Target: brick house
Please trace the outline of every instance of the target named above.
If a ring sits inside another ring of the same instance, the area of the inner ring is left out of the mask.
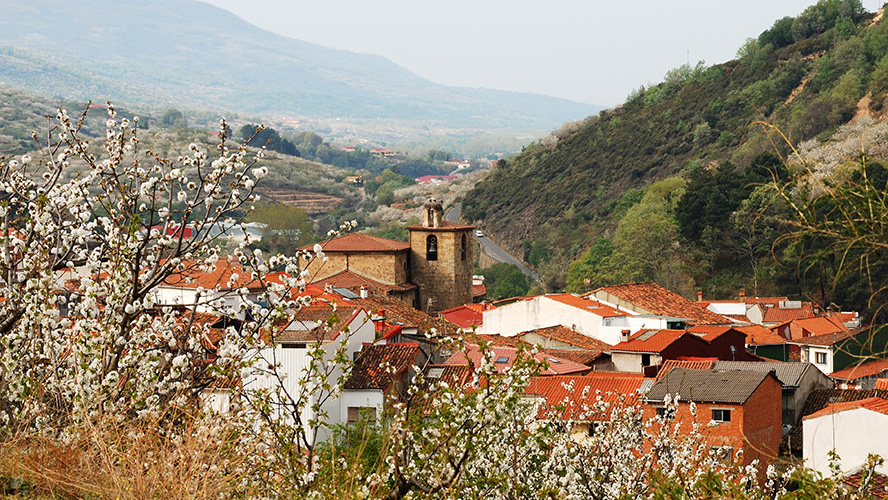
[[[781,419],[781,384],[773,372],[706,370],[691,370],[675,367],[653,385],[645,398],[645,411],[649,419],[665,411],[664,403],[666,396],[679,397],[679,404],[672,418],[680,421],[682,429],[690,429],[694,420],[704,425],[711,421],[715,424],[708,426],[702,432],[707,445],[728,457],[742,451],[742,463],[748,464],[757,459],[762,464],[770,464],[776,459],[782,434]],[[696,417],[691,413],[690,402],[696,405]]]

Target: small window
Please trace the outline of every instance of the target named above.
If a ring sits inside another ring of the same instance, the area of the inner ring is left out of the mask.
[[[827,363],[826,357],[826,353],[824,352],[816,352],[815,355],[815,363],[818,364],[822,364],[822,365]]]
[[[733,459],[734,455],[734,451],[733,447],[727,446],[710,446],[709,449],[710,456],[722,463],[726,464],[730,463]]]
[[[376,407],[347,407],[347,422],[350,424],[363,420],[367,422],[376,422]]]
[[[731,422],[731,409],[712,409],[712,420],[716,422]]]
[[[675,407],[656,407],[656,415],[664,420],[673,420],[675,415]]]
[[[440,378],[443,374],[444,368],[440,367],[437,367],[429,369],[428,373],[427,378],[432,379],[436,379]]]
[[[306,348],[306,344],[304,343],[284,343],[280,346],[284,349],[304,349]]]
[[[427,238],[427,261],[437,261],[438,257],[438,246],[437,237],[434,235],[429,235]]]
[[[650,366],[651,364],[651,355],[649,354],[642,354],[641,358],[642,364],[642,366]]]

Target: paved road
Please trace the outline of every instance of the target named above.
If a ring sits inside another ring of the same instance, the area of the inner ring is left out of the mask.
[[[516,265],[525,274],[529,276],[536,281],[539,281],[539,274],[531,270],[522,262],[514,257],[498,246],[486,235],[483,237],[475,237],[481,244],[483,252],[490,257],[498,261]],[[461,212],[462,208],[461,204],[455,204],[445,215],[445,220],[452,222],[460,222]]]

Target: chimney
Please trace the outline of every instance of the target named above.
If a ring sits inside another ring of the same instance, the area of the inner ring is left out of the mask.
[[[741,302],[745,302],[745,288],[741,288],[739,294],[739,299]]]
[[[368,291],[366,287],[367,286],[362,285],[360,288],[360,298],[364,299],[368,298]]]
[[[627,329],[623,329],[622,331],[621,329],[621,341],[626,342],[630,341],[630,335],[631,331]]]
[[[702,291],[698,291],[697,294],[697,302],[702,302],[703,298],[703,293]]]

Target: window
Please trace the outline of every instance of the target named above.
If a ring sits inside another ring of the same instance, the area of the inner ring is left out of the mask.
[[[510,359],[506,356],[501,356],[496,359],[495,364],[507,364],[509,360]]]
[[[376,407],[347,407],[347,422],[350,424],[363,420],[367,422],[376,422]]]
[[[731,422],[731,409],[712,409],[712,420],[716,422]]]
[[[467,245],[466,236],[464,233],[461,238],[461,260],[465,262],[467,255]]]
[[[732,460],[734,455],[734,451],[733,447],[729,446],[710,446],[709,449],[710,456],[719,461],[723,463],[730,463]]]
[[[667,407],[656,407],[656,415],[664,420],[673,420],[675,417],[675,407],[669,406],[671,407]]]
[[[642,364],[642,366],[650,366],[651,364],[651,355],[649,354],[642,354],[641,358]]]
[[[281,346],[284,349],[304,349],[306,348],[306,344],[304,343],[282,343]]]
[[[827,363],[826,354],[825,352],[816,352],[815,355],[815,363],[818,364],[825,364]]]
[[[438,246],[437,237],[434,235],[429,235],[427,238],[427,249],[426,256],[428,261],[436,261],[438,257]]]

